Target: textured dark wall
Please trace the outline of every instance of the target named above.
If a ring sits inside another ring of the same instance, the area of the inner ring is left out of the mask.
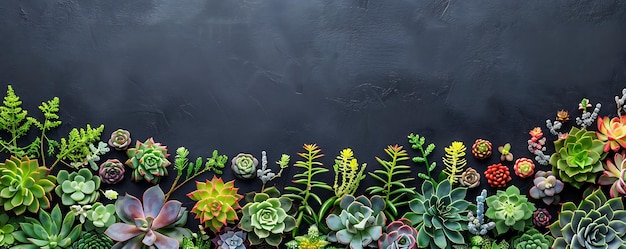
[[[108,134],[119,127],[130,130],[134,139],[144,140],[151,136],[169,146],[172,154],[177,146],[185,146],[191,150],[191,157],[206,156],[215,148],[231,157],[240,152],[255,153],[260,159],[260,150],[267,150],[270,162],[278,160],[281,153],[291,154],[294,161],[302,143],[318,143],[326,154],[324,161],[329,168],[341,148],[352,147],[360,161],[369,163],[369,169],[378,167],[374,159],[389,144],[408,145],[406,137],[411,132],[422,134],[438,146],[434,159],[441,159],[443,148],[455,140],[463,141],[469,147],[479,137],[491,140],[495,146],[511,142],[516,157],[532,157],[525,147],[529,129],[542,125],[561,108],[578,115],[577,104],[583,96],[605,105],[601,115],[615,115],[613,99],[626,84],[626,2],[603,0],[520,1],[462,1],[404,0],[382,1],[354,0],[349,1],[207,0],[170,1],[5,0],[0,2],[0,85],[12,84],[32,113],[40,101],[59,95],[62,102],[61,117],[66,123],[55,135],[60,136],[72,127],[104,123]],[[127,181],[117,189],[137,194],[147,186]],[[235,183],[244,192],[261,188],[257,181]],[[482,171],[497,158],[482,162],[469,158],[469,165]],[[175,194],[175,198],[190,204],[184,194],[195,186],[190,184]],[[514,177],[515,183],[526,191],[532,182]],[[275,182],[281,187],[288,181],[288,177]],[[223,177],[233,179],[228,170]],[[169,186],[172,176],[162,184]],[[114,153],[110,157],[123,157]]]

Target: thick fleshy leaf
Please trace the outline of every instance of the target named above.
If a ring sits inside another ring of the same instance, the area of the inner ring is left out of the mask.
[[[143,232],[133,225],[129,225],[124,223],[113,223],[104,233],[112,239],[116,241],[125,241],[137,236],[143,233]]]
[[[157,185],[152,187],[151,187],[146,190],[143,195],[143,212],[146,217],[157,217],[163,206],[165,202],[164,194],[160,187]]]
[[[169,201],[163,205],[161,210],[157,217],[153,220],[152,228],[155,230],[169,225],[176,221],[177,218],[182,206],[182,203],[178,201]]]
[[[123,214],[127,217],[133,220],[137,218],[145,218],[145,217],[142,204],[139,200],[139,199],[131,195],[127,194],[128,195],[125,195],[122,201],[122,205]],[[159,209],[160,211],[160,206]]]

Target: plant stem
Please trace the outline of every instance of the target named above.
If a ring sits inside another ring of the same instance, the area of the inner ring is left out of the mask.
[[[170,188],[165,196],[165,200],[169,199],[169,197],[174,190],[175,190],[175,186],[176,186],[179,180],[181,175],[179,174],[178,174]]]
[[[194,178],[204,173],[209,171],[209,169],[203,169],[190,177],[181,182],[180,184],[176,185],[178,181],[180,176],[178,176],[170,189],[165,195],[165,200],[167,200],[174,191],[175,191]]]
[[[423,145],[419,147],[419,149],[424,159],[424,163],[426,164],[427,174],[431,182],[435,184],[436,186],[436,181],[432,178],[430,169],[430,165],[427,158],[427,155],[424,154],[426,153],[424,152]]]
[[[392,182],[393,171],[396,165],[397,161],[397,153],[394,152],[392,157],[392,161],[390,165],[390,168],[388,176],[387,189],[385,199],[387,201],[389,201],[390,197]]]

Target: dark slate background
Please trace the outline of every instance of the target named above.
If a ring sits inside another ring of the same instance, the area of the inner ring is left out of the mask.
[[[97,1],[91,0],[6,0],[0,2],[0,85],[11,84],[32,114],[40,102],[56,96],[61,97],[63,126],[50,135],[55,138],[64,137],[71,128],[105,123],[105,138],[118,127],[130,130],[133,138],[143,141],[150,137],[169,146],[172,154],[179,145],[190,149],[192,158],[209,155],[214,148],[231,157],[240,152],[254,153],[260,160],[261,150],[267,150],[270,162],[277,161],[282,153],[290,154],[294,163],[303,143],[318,143],[326,155],[322,160],[329,168],[341,149],[351,146],[360,162],[368,162],[368,172],[378,167],[373,157],[384,156],[383,148],[391,144],[405,145],[414,157],[406,138],[409,133],[419,133],[438,146],[432,158],[441,165],[442,150],[454,140],[463,141],[469,149],[476,138],[490,139],[496,147],[510,141],[515,157],[532,157],[525,147],[529,129],[538,126],[545,127],[545,119],[554,119],[557,110],[564,109],[578,116],[577,103],[584,97],[603,104],[601,115],[616,116],[614,98],[626,85],[626,2],[613,0],[507,1],[398,0],[390,1],[352,0],[348,1],[206,0]],[[127,182],[113,187],[119,191],[139,195],[149,185]],[[468,164],[482,172],[488,165],[498,162],[497,156],[480,162],[469,156]],[[245,182],[236,180],[241,193],[260,189],[260,180]],[[172,196],[190,207],[194,204],[184,195],[196,187],[189,184]],[[530,188],[531,180],[513,176],[513,183],[525,191]],[[567,200],[579,200],[578,192],[567,189]],[[289,176],[273,182],[281,187],[289,182]],[[106,157],[126,159],[123,153],[111,153]],[[167,190],[174,177],[168,177],[161,184]],[[358,194],[375,181],[363,182]],[[481,187],[493,192],[484,179]],[[234,179],[228,169],[223,179]],[[285,174],[291,176],[297,171],[291,167]],[[549,140],[555,139],[543,128]]]

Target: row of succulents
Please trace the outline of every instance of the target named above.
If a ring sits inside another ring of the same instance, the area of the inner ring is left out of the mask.
[[[189,151],[183,147],[177,148],[175,157],[170,155],[167,147],[151,138],[133,143],[129,130],[118,129],[112,132],[107,143],[99,142],[103,127],[72,130],[68,138],[55,141],[46,136],[45,132],[58,126],[58,98],[42,103],[44,123],[28,116],[10,85],[4,103],[0,108],[0,130],[12,136],[12,140],[0,140],[0,146],[9,156],[0,166],[0,248],[20,249],[41,248],[154,248],[161,249],[286,247],[291,248],[383,248],[387,249],[408,248],[516,248],[626,248],[626,213],[622,198],[626,193],[626,116],[621,115],[626,99],[626,89],[615,99],[618,109],[615,118],[599,116],[600,104],[593,107],[587,98],[579,104],[581,115],[567,133],[560,132],[570,119],[567,111],[559,110],[555,121],[547,120],[546,127],[554,137],[554,153],[548,154],[547,138],[540,127],[531,128],[527,151],[535,158],[515,157],[509,143],[497,147],[500,162],[484,166],[485,172],[479,172],[480,164],[466,168],[465,145],[459,141],[452,142],[442,160],[446,167],[440,170],[431,156],[436,146],[417,134],[409,134],[408,141],[415,153],[413,157],[400,145],[390,145],[384,151],[387,156],[375,158],[381,167],[375,168],[359,162],[351,148],[342,149],[331,167],[325,167],[320,146],[306,143],[293,166],[300,170],[282,190],[265,184],[281,176],[283,169],[290,166],[290,156],[283,154],[277,162],[279,172],[272,172],[265,151],[259,160],[251,153],[239,153],[231,159],[215,150],[211,157],[189,160]],[[123,181],[127,169],[131,180],[155,185],[146,189],[140,199],[128,193],[120,197],[112,188]],[[480,162],[492,156],[494,149],[490,141],[478,137],[471,147],[471,154]],[[33,125],[42,132],[41,138],[23,147],[11,145]],[[562,202],[559,195],[567,185],[584,191],[581,203]],[[184,185],[200,178],[207,180],[195,182],[195,190],[188,193],[186,201],[171,199],[173,193]],[[237,184],[246,184],[257,176],[264,184],[259,192],[240,193]],[[467,189],[479,187],[483,177],[496,192],[489,196],[485,189],[472,202]],[[532,181],[527,192],[509,183],[514,176]],[[357,195],[360,183],[368,176],[381,185],[367,188],[363,194]],[[236,180],[226,182],[220,176],[227,163]],[[200,223],[198,228],[190,229],[187,221],[190,212]],[[163,177],[175,177],[170,189],[161,185]],[[47,166],[43,147],[48,147],[53,163]],[[124,158],[109,158],[107,145]],[[550,213],[551,206],[561,204],[559,212]],[[536,165],[549,166],[551,170],[535,170]],[[56,165],[67,165],[64,169],[53,170]],[[597,121],[597,131],[589,130]],[[425,168],[408,165],[410,161]],[[106,158],[98,167],[99,158]],[[439,178],[432,175],[441,170]]]

